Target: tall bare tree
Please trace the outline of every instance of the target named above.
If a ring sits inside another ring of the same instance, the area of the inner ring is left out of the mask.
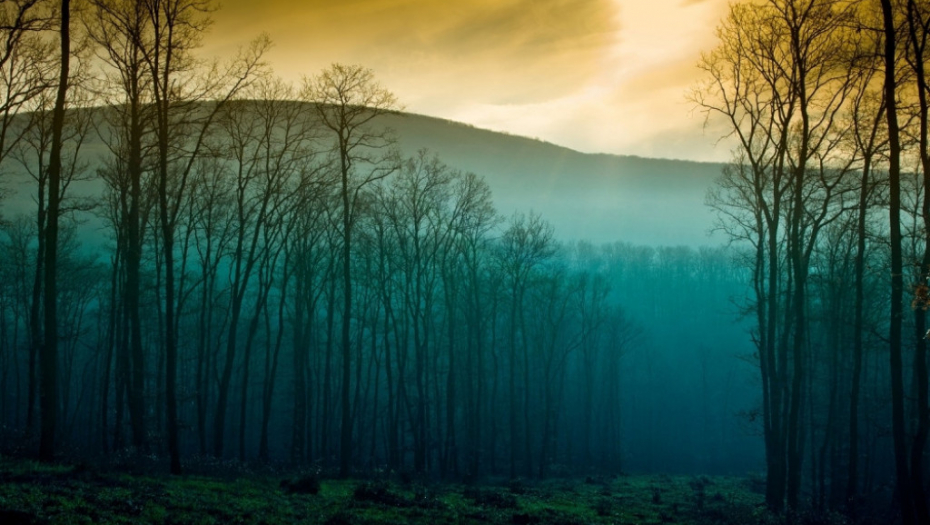
[[[122,371],[128,383],[129,407],[133,444],[139,450],[146,449],[145,406],[145,368],[140,310],[141,284],[140,274],[144,233],[143,212],[147,205],[143,200],[143,157],[144,137],[147,131],[146,107],[152,96],[144,61],[145,46],[150,46],[149,19],[142,2],[126,0],[92,0],[92,14],[84,19],[88,34],[96,44],[97,55],[107,67],[105,75],[108,81],[104,91],[106,99],[114,106],[109,120],[110,132],[105,134],[112,156],[111,176],[104,179],[113,185],[124,212],[118,216],[119,227],[124,231],[118,253],[126,276],[120,287],[120,294],[125,316],[128,321],[127,348],[119,349],[124,356],[119,361],[128,369]]]
[[[904,525],[914,525],[917,521],[911,487],[906,439],[902,345],[903,297],[903,269],[901,219],[901,158],[902,154],[901,129],[898,119],[898,55],[900,43],[898,39],[898,24],[900,17],[890,0],[881,0],[884,43],[883,56],[884,89],[886,105],[886,123],[888,135],[890,259],[890,285],[891,290],[889,320],[889,357],[891,380],[892,408],[892,427],[897,483],[896,489]]]
[[[57,282],[60,205],[60,189],[62,169],[62,139],[70,75],[71,43],[71,25],[70,0],[61,0],[59,25],[60,44],[60,71],[52,119],[52,133],[49,157],[48,180],[48,212],[45,234],[44,324],[44,340],[40,359],[41,383],[40,401],[41,413],[41,426],[39,458],[46,461],[53,460],[55,453],[55,446],[58,398],[57,392],[58,372],[58,347]]]
[[[148,0],[143,2],[150,25],[151,45],[144,48],[144,59],[152,90],[154,120],[157,209],[164,269],[164,323],[166,411],[169,455],[173,474],[181,471],[178,435],[179,427],[177,409],[178,324],[179,314],[175,260],[176,237],[180,212],[187,198],[188,183],[223,107],[252,80],[257,70],[263,67],[262,56],[270,44],[266,37],[255,41],[222,72],[216,65],[211,68],[198,67],[198,62],[191,54],[209,23],[210,4],[199,0]],[[212,99],[212,105],[198,107],[193,103]]]
[[[322,126],[332,134],[331,149],[339,179],[337,192],[341,205],[340,229],[342,245],[341,269],[342,285],[342,306],[341,345],[342,363],[340,452],[340,475],[344,477],[349,474],[352,457],[352,412],[350,404],[351,382],[351,326],[353,313],[352,272],[352,254],[353,230],[359,215],[359,202],[364,188],[371,183],[387,176],[398,168],[392,149],[395,142],[391,130],[379,124],[378,117],[398,112],[399,108],[396,96],[376,81],[372,70],[356,65],[334,64],[316,76],[305,80],[302,92],[302,99],[315,103],[314,108]]]
[[[34,121],[20,113],[41,107],[44,101],[49,99],[49,88],[54,87],[58,67],[56,47],[54,41],[45,37],[45,32],[53,27],[52,7],[54,3],[38,0],[22,0],[0,4],[0,161],[7,158]],[[35,277],[29,316],[30,334],[29,353],[27,431],[33,431],[35,416],[35,401],[38,389],[37,363],[42,344],[42,329],[41,325],[42,309],[41,299],[44,276],[44,236],[40,235]],[[44,230],[46,208],[40,203],[39,230]],[[6,191],[0,174],[0,205]],[[44,200],[44,187],[39,192]],[[0,221],[4,218],[0,207]]]
[[[837,0],[768,0],[734,4],[718,30],[719,48],[703,56],[700,65],[708,78],[692,97],[709,116],[722,117],[737,144],[733,165],[726,170],[710,200],[722,214],[722,225],[734,239],[750,242],[753,252],[754,305],[758,326],[755,336],[763,387],[763,419],[767,465],[767,505],[776,510],[797,508],[800,490],[805,433],[801,422],[809,333],[809,316],[806,297],[811,257],[822,229],[842,215],[845,182],[859,158],[844,156],[840,148],[847,129],[841,117],[852,88],[851,50],[853,3]]]
[[[552,226],[538,215],[515,214],[510,220],[499,242],[496,262],[502,274],[509,303],[508,332],[508,375],[510,454],[510,476],[516,479],[518,458],[521,445],[519,437],[523,437],[524,465],[527,475],[533,475],[531,452],[530,407],[530,368],[529,347],[526,321],[525,300],[532,273],[555,253]],[[520,398],[519,393],[523,393],[523,426],[521,435],[519,426]],[[518,392],[518,371],[521,363],[523,374],[522,392]]]

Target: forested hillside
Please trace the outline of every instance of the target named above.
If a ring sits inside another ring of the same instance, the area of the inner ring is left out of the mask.
[[[930,308],[930,111],[930,2],[913,0],[777,0],[730,2],[716,32],[717,47],[695,58],[701,76],[687,98],[732,148],[726,165],[581,153],[548,143],[402,112],[403,101],[366,66],[336,62],[295,82],[276,75],[267,59],[272,42],[264,33],[219,61],[197,54],[214,6],[199,0],[86,0],[15,0],[0,3],[0,452],[4,472],[18,484],[0,499],[28,522],[45,522],[47,506],[61,504],[64,523],[84,481],[65,502],[35,496],[26,480],[54,486],[98,468],[179,476],[187,472],[310,473],[278,489],[332,487],[328,517],[341,524],[376,506],[455,512],[455,499],[535,513],[468,511],[497,522],[545,523],[534,503],[575,489],[527,492],[522,479],[584,479],[587,503],[569,513],[613,520],[616,491],[639,486],[616,477],[647,472],[653,496],[634,516],[663,524],[680,515],[703,523],[735,508],[761,523],[929,523],[930,392],[927,312]],[[508,479],[512,498],[449,487],[431,497],[417,483],[497,484]],[[749,478],[719,485],[757,494],[706,498],[711,474]],[[671,509],[662,503],[663,482],[676,489]],[[60,461],[88,463],[76,472],[52,466]],[[166,497],[151,512],[178,507]],[[657,475],[694,474],[689,483]],[[139,488],[173,485],[149,478]],[[137,497],[119,491],[113,506]]]
[[[410,157],[425,148],[455,169],[477,173],[489,184],[497,211],[503,215],[533,211],[542,215],[554,226],[556,237],[562,240],[586,240],[598,244],[618,241],[657,246],[715,246],[726,241],[720,233],[714,234],[714,213],[705,203],[705,197],[723,168],[720,164],[599,154],[585,154],[542,141],[485,130],[471,126],[427,116],[406,113],[384,116],[380,124],[395,131],[399,150]],[[10,194],[4,204],[6,216],[11,216],[31,210],[35,183],[24,170],[16,167],[8,172],[5,185]],[[90,172],[104,159],[106,148],[98,133],[109,134],[108,125],[101,121],[85,139],[82,158],[90,164]],[[73,191],[80,194],[99,195],[100,181],[75,182]],[[93,109],[94,119],[101,120],[104,109]]]
[[[179,437],[184,454],[316,462],[331,466],[344,446],[340,441],[342,394],[349,392],[353,469],[364,465],[464,474],[471,472],[539,474],[629,467],[677,472],[741,472],[758,467],[758,446],[740,422],[752,405],[750,369],[737,358],[744,334],[731,300],[744,294],[741,273],[724,247],[661,247],[674,214],[697,210],[692,218],[679,219],[697,234],[710,228],[702,202],[714,165],[582,154],[541,142],[413,115],[381,116],[363,129],[398,147],[372,165],[377,177],[361,194],[352,258],[353,308],[348,359],[341,351],[342,281],[338,189],[319,112],[336,109],[272,99],[229,103],[216,116],[207,152],[192,165],[185,193],[178,196],[176,229]],[[83,143],[67,143],[81,157],[67,190],[62,271],[62,310],[70,321],[61,388],[67,442],[88,454],[129,445],[158,450],[164,422],[163,354],[159,347],[164,279],[155,203],[142,194],[138,356],[133,358],[122,227],[128,208],[110,149],[119,144],[118,107],[69,112],[71,127],[87,126]],[[10,169],[6,237],[8,284],[3,379],[8,427],[16,434],[35,424],[35,407],[27,401],[39,389],[29,344],[35,213],[34,141],[25,141]],[[638,215],[628,231],[603,214]],[[678,447],[681,429],[688,428],[699,447]],[[685,203],[667,213],[650,203],[664,201]],[[614,232],[613,242],[589,243],[576,240],[608,235]],[[639,206],[612,205],[616,192]],[[657,241],[640,245],[626,241],[625,230],[634,239]],[[213,105],[193,109],[195,115],[208,115]],[[548,221],[561,213],[563,230]],[[587,224],[612,225],[592,233]]]

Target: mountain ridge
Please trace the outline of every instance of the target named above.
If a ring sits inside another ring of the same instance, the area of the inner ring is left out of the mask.
[[[556,236],[563,240],[582,239],[598,243],[622,241],[638,244],[698,246],[723,243],[722,237],[709,235],[714,219],[713,211],[704,204],[705,195],[719,175],[724,164],[680,159],[662,159],[605,153],[587,153],[537,139],[488,130],[441,118],[411,114],[386,116],[386,124],[396,130],[402,150],[408,155],[425,146],[450,166],[483,176],[491,188],[497,207],[505,216],[515,212],[535,211],[554,226]]]
[[[502,136],[541,144],[573,153],[588,156],[604,156],[613,158],[632,159],[638,159],[651,161],[672,162],[705,165],[722,166],[720,162],[671,157],[650,157],[633,154],[613,153],[601,151],[588,152],[579,150],[560,144],[536,137],[531,137],[517,134],[502,130],[495,130],[478,126],[470,123],[458,121],[442,117],[420,113],[406,112],[399,112],[399,116],[406,118],[411,117],[416,119],[431,120],[441,124],[460,127],[479,132]]]
[[[506,218],[516,213],[537,212],[554,227],[556,239],[564,240],[584,240],[599,244],[619,241],[645,245],[683,245],[695,247],[723,243],[722,235],[710,236],[714,218],[712,210],[704,204],[705,195],[722,169],[723,164],[682,159],[664,159],[605,153],[587,153],[538,139],[480,128],[469,124],[427,115],[400,113],[379,117],[381,124],[394,129],[401,153],[408,157],[425,148],[452,168],[477,174],[488,181],[497,211]],[[7,220],[34,208],[33,181],[24,173],[14,173],[7,167],[5,186],[11,193],[0,205],[0,212]],[[99,157],[107,151],[101,140],[95,137],[83,149]]]

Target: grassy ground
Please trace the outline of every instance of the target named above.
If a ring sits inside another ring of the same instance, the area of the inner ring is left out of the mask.
[[[294,523],[349,524],[608,524],[767,524],[776,522],[764,513],[758,484],[743,478],[655,476],[629,476],[545,481],[541,482],[519,481],[475,485],[404,482],[397,480],[346,480],[318,479],[313,475],[288,477],[268,473],[215,476],[188,475],[181,477],[105,472],[82,466],[46,465],[28,461],[0,457],[0,522],[7,525],[30,524],[130,523],[135,524],[290,524]]]

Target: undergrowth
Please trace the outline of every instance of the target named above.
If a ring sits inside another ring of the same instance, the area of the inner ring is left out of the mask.
[[[50,465],[0,456],[0,522],[9,525],[44,524],[257,524],[267,525],[300,523],[341,524],[491,524],[554,525],[589,524],[780,525],[783,520],[764,511],[763,498],[744,477],[626,476],[571,479],[492,481],[469,485],[389,478],[358,480],[329,479],[317,472],[287,474],[272,470],[173,477],[162,474],[100,469],[85,465]],[[852,521],[817,521],[841,525]]]

